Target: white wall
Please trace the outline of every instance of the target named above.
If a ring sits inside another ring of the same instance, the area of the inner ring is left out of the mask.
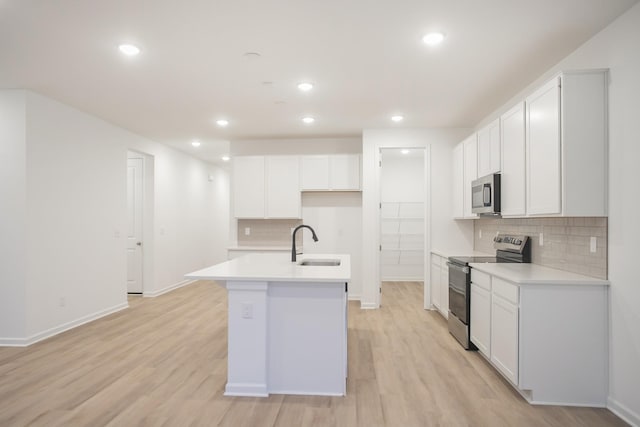
[[[638,102],[640,96],[640,4],[638,4],[514,97],[508,103],[485,119],[478,127],[496,117],[525,96],[559,70],[594,68],[610,68],[609,103],[609,253],[608,263],[610,286],[610,367],[609,408],[633,423],[640,425],[640,327],[640,289],[637,265],[640,254],[638,239],[640,235],[640,207],[638,185],[640,181],[640,169],[637,164],[640,157],[640,108]]]
[[[25,222],[26,210],[26,196],[25,192],[26,170],[25,121],[25,94],[21,91],[0,91],[0,341],[10,342],[14,339],[24,336],[26,332],[25,296],[26,234]]]
[[[151,268],[152,280],[145,294],[156,295],[181,284],[185,273],[225,259],[228,233],[228,174],[224,171],[172,149],[145,139],[84,113],[42,96],[29,92],[23,92],[26,96],[26,187],[26,247],[27,255],[25,296],[26,314],[26,330],[17,344],[26,344],[127,306],[126,283],[126,168],[127,150],[132,149],[149,154],[153,160],[155,179],[153,190],[153,217],[155,232],[151,239],[154,261]],[[214,176],[213,183],[208,180],[209,174]]]
[[[426,147],[425,153],[429,160],[427,182],[429,197],[426,201],[428,215],[431,225],[425,236],[427,253],[432,248],[466,250],[472,249],[473,239],[473,224],[469,221],[456,221],[452,219],[451,178],[452,147],[470,133],[469,129],[364,129],[363,134],[363,229],[369,231],[363,234],[363,274],[363,287],[362,308],[376,308],[379,304],[379,294],[380,272],[378,259],[379,231],[379,222],[378,206],[380,199],[379,168],[380,147]],[[425,294],[425,306],[430,306],[429,288]],[[425,262],[426,272],[428,277],[430,262]]]

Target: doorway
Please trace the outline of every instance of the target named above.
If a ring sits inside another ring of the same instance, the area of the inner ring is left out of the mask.
[[[425,263],[425,234],[426,229],[425,190],[425,148],[380,148],[380,155],[380,272],[381,290],[392,291],[394,285],[424,287]],[[415,301],[422,306],[422,300]],[[382,304],[382,294],[379,302]]]
[[[127,212],[126,256],[127,264],[127,294],[142,295],[148,290],[148,278],[151,277],[152,237],[153,185],[153,157],[139,152],[127,151],[127,202],[126,206]]]

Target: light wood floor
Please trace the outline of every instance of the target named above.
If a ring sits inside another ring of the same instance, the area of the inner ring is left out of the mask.
[[[359,310],[359,303],[351,302],[349,316],[349,364],[348,395],[344,397],[312,397],[273,395],[268,398],[230,398],[222,395],[226,379],[226,297],[224,289],[210,283],[200,282],[154,299],[130,298],[131,308],[26,348],[0,348],[0,426],[40,425],[45,426],[136,426],[140,425],[161,426],[390,426],[600,426],[625,424],[609,411],[600,409],[529,406],[477,353],[464,351],[448,333],[445,320],[435,313],[422,310],[422,284],[397,282],[383,284],[383,307],[379,310]]]

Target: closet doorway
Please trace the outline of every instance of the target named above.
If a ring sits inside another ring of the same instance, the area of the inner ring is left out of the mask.
[[[404,286],[417,286],[424,287],[425,261],[425,241],[426,221],[425,198],[425,148],[380,148],[380,157],[380,280],[385,284],[380,289],[391,291],[394,285],[403,282],[413,282]],[[416,304],[422,305],[422,301],[417,299]]]

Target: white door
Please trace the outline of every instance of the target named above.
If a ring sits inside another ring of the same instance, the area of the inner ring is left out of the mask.
[[[127,172],[127,218],[128,222],[127,237],[127,293],[143,293],[142,270],[142,218],[143,196],[142,192],[143,186],[143,158],[129,158]]]

